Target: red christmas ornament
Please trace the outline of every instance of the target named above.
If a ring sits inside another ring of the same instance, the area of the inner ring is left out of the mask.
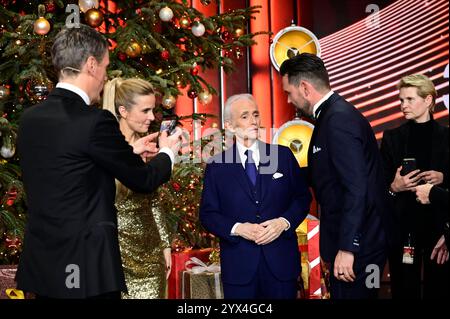
[[[223,41],[227,41],[230,40],[231,36],[230,32],[228,31],[224,31],[221,33],[221,37]]]
[[[45,6],[46,12],[50,13],[54,13],[56,10],[56,6],[54,2],[52,1],[50,1],[45,4]]]
[[[189,98],[194,99],[198,96],[198,93],[194,90],[189,90],[188,93],[187,92]]]
[[[170,57],[170,54],[168,50],[163,50],[160,54],[160,55],[162,59],[167,61]]]
[[[8,191],[6,195],[7,195],[7,199],[6,203],[8,206],[12,206],[14,203],[17,197],[17,190],[13,188],[12,189]]]
[[[127,59],[127,55],[125,53],[121,52],[120,51],[117,55],[118,59],[123,62]]]
[[[180,191],[181,187],[179,183],[174,182],[172,185],[172,186],[176,192]]]
[[[21,241],[20,238],[16,237],[7,237],[5,238],[6,246],[7,248],[12,249],[17,249],[21,245]]]
[[[198,67],[196,66],[197,67],[193,67],[190,71],[191,75],[196,76],[198,75],[199,71]]]

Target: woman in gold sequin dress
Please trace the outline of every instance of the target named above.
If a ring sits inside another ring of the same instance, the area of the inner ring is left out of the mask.
[[[152,204],[155,195],[133,193],[123,185],[116,181],[116,206],[118,213],[118,219],[119,237],[123,267],[128,290],[128,294],[122,294],[122,298],[138,299],[157,298],[166,298],[166,282],[171,266],[171,256],[169,235],[164,217],[159,209]],[[119,121],[120,129],[127,142],[131,144],[143,134],[147,134],[150,123],[154,120],[153,109],[155,105],[155,93],[150,83],[141,79],[125,79],[117,78],[106,83],[104,90],[103,108],[112,112]],[[149,157],[153,154],[145,154]]]

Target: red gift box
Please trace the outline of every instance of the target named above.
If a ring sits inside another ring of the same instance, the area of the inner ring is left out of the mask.
[[[188,249],[181,252],[176,252],[172,253],[172,266],[171,273],[168,279],[168,299],[182,299],[182,292],[181,288],[182,276],[183,271],[186,270],[186,262],[191,259],[189,258],[196,257],[207,264],[209,261],[209,256],[213,248],[207,248],[203,249]]]
[[[302,267],[309,267],[306,270],[302,268],[302,278],[305,296],[302,293],[302,298],[313,299],[321,299],[322,295],[321,282],[321,270],[319,246],[319,220],[310,218],[307,218],[297,230],[297,232],[299,239],[299,249],[302,254]]]
[[[308,259],[310,267],[309,282],[309,299],[321,299],[322,295],[321,288],[321,265],[320,261],[319,240],[319,220],[308,220],[307,230],[308,230],[307,236],[308,242]]]

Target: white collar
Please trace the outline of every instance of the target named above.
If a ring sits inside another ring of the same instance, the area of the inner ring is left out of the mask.
[[[321,111],[319,111],[318,115],[317,113],[317,117],[315,115],[316,110],[318,109],[320,105],[326,101],[333,93],[334,95],[334,91],[331,90],[325,95],[314,105],[313,110],[313,114],[312,114],[314,118],[316,118],[319,116],[319,115]]]
[[[236,141],[236,143],[237,149],[243,166],[245,169],[245,164],[247,157],[244,153],[248,150],[251,150],[253,155],[253,159],[256,166],[257,168],[259,165],[260,158],[259,145],[258,140],[254,140],[256,141],[248,148]]]
[[[64,82],[58,82],[56,86],[56,88],[60,88],[68,90],[73,92],[74,93],[75,93],[81,97],[87,105],[90,105],[91,104],[90,99],[86,92],[81,89],[78,87],[72,84]]]

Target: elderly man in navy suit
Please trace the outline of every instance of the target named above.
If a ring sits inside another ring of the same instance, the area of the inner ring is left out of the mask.
[[[224,117],[226,130],[236,136],[236,143],[226,151],[213,157],[206,167],[200,211],[200,219],[206,229],[220,238],[222,278],[225,298],[250,299],[268,298],[281,299],[296,298],[296,284],[301,268],[300,257],[295,230],[308,213],[311,199],[307,184],[291,151],[283,146],[267,144],[258,140],[260,125],[260,117],[257,105],[252,96],[247,93],[230,97],[225,106]]]
[[[383,181],[383,173],[381,159],[377,143],[370,125],[356,108],[330,89],[328,74],[323,62],[320,58],[312,54],[303,53],[284,62],[280,68],[284,90],[288,95],[288,102],[293,104],[306,115],[315,117],[316,123],[310,144],[308,159],[311,183],[321,209],[321,223],[320,246],[321,256],[323,260],[332,264],[331,289],[331,297],[340,299],[361,298],[376,298],[380,278],[385,264],[390,222],[387,188]]]

